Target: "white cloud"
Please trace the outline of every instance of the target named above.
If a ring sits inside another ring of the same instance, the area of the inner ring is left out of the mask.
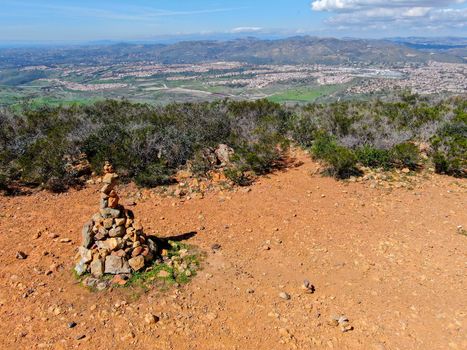
[[[405,28],[410,29],[426,29],[466,28],[467,20],[467,9],[463,5],[467,0],[315,0],[310,4],[313,11],[327,11],[335,14],[326,20],[327,24],[331,25],[335,28],[347,29],[351,27],[358,27],[362,29],[386,29],[390,27],[401,29]]]
[[[450,5],[461,4],[465,3],[467,0],[314,0],[311,4],[312,9],[316,11],[353,11],[368,8],[382,7],[387,8],[396,8],[431,7],[446,7]]]
[[[264,28],[260,27],[238,27],[231,30],[232,33],[241,33],[258,32],[260,31]]]

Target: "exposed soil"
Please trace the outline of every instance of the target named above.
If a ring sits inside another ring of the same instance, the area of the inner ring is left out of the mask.
[[[144,294],[128,288],[91,292],[78,284],[72,273],[82,225],[98,209],[98,185],[60,195],[40,192],[30,196],[0,197],[0,348],[5,349],[266,349],[467,349],[467,236],[457,233],[457,225],[467,226],[467,181],[433,175],[423,179],[414,189],[402,188],[391,189],[373,188],[364,183],[346,183],[312,174],[318,166],[304,156],[299,156],[305,164],[260,179],[250,190],[207,194],[204,199],[181,200],[154,195],[138,201],[133,211],[143,224],[146,232],[166,237],[197,231],[186,243],[197,246],[207,253],[202,269],[189,284],[162,291],[155,288]],[[339,326],[327,324],[333,315],[347,315],[353,330],[343,333]],[[309,279],[316,289],[312,295],[301,288],[304,279]],[[149,325],[144,318],[149,312],[161,318],[159,322]],[[135,188],[130,187],[119,190],[123,198]],[[26,259],[15,258],[18,250],[28,254]],[[279,298],[279,292],[289,293],[290,300]],[[210,249],[215,242],[222,247],[217,250]],[[68,328],[69,322],[76,322],[76,327]]]

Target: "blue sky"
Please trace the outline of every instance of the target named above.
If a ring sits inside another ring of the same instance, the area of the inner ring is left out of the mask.
[[[208,38],[221,35],[238,36],[285,36],[303,34],[322,36],[386,37],[391,36],[439,36],[444,35],[467,36],[467,0],[257,0],[238,0],[234,1],[212,0],[93,0],[37,0],[0,0],[0,41],[61,41],[116,40],[151,40],[168,36],[195,35]]]

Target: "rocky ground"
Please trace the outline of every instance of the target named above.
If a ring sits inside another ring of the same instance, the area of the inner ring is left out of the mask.
[[[148,232],[164,237],[179,236],[192,231],[198,233],[185,242],[206,251],[202,269],[188,284],[163,290],[152,289],[145,293],[132,288],[116,288],[99,292],[91,292],[79,285],[72,273],[82,225],[95,211],[100,185],[89,185],[86,189],[58,195],[42,192],[30,196],[0,197],[0,343],[2,349],[217,349],[317,349],[326,348],[353,349],[467,349],[467,238],[457,226],[467,227],[466,180],[430,175],[422,177],[412,186],[368,186],[366,182],[339,182],[315,174],[317,165],[304,156],[300,156],[303,165],[262,178],[248,189],[210,193],[201,198],[183,199],[145,194],[132,208]],[[122,197],[135,192],[134,187],[119,188]],[[314,288],[314,293],[301,287],[306,278]]]

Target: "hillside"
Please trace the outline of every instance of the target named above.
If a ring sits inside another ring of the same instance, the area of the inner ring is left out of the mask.
[[[253,64],[347,64],[380,65],[414,63],[425,63],[432,59],[447,62],[463,62],[463,58],[443,53],[433,53],[421,51],[398,43],[384,40],[346,39],[322,38],[305,36],[274,40],[262,40],[251,38],[226,41],[186,41],[168,45],[162,44],[134,44],[126,43],[111,45],[78,46],[42,48],[13,48],[0,50],[0,67],[11,67],[41,65],[80,64],[89,65],[149,61],[168,64],[179,63],[197,63],[213,61],[240,61]]]

